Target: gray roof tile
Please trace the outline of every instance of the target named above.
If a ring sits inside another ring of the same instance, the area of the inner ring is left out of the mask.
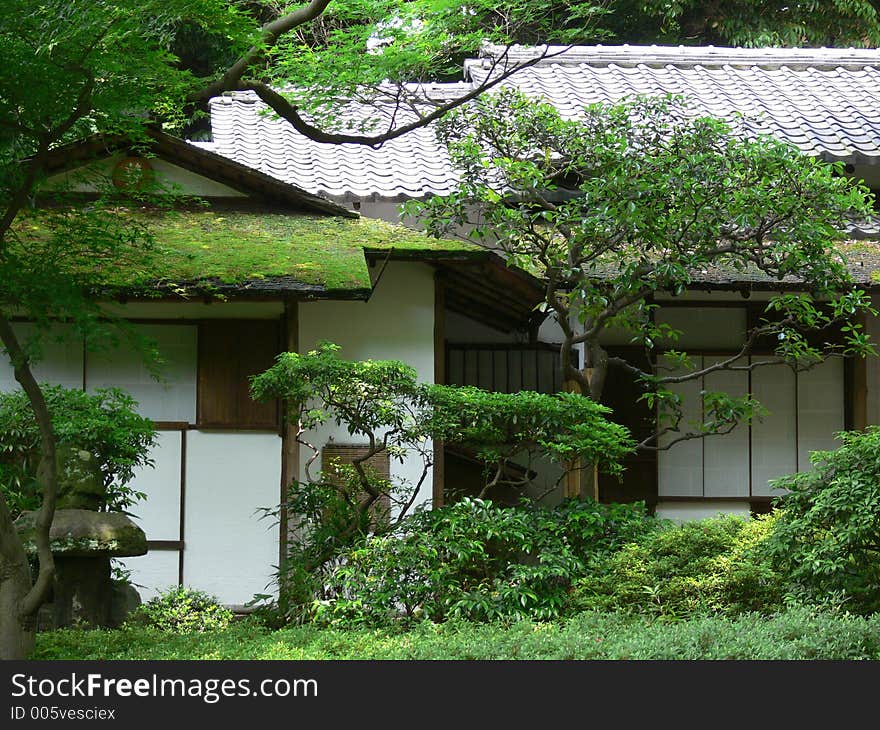
[[[790,141],[809,154],[860,164],[880,164],[880,51],[859,49],[764,49],[613,46],[576,47],[513,75],[506,83],[548,100],[569,118],[575,117],[586,103],[616,101],[635,94],[680,93],[691,100],[697,112],[732,120],[739,111],[751,120],[750,127]],[[415,198],[450,192],[456,179],[447,154],[430,128],[415,131],[375,149],[354,145],[321,145],[296,134],[290,125],[267,114],[265,106],[251,93],[234,93],[211,101],[213,140],[210,149],[287,182],[339,200]],[[461,93],[487,77],[490,58],[500,50],[486,45],[487,60],[473,59],[466,62],[467,83],[433,85],[430,94],[434,99]],[[346,117],[356,121],[376,113],[370,107],[353,105],[346,112]],[[508,56],[514,63],[534,56],[535,49],[515,47]]]

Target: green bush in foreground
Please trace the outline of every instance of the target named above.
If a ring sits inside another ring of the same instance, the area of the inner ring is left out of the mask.
[[[814,452],[811,456],[813,467],[810,471],[782,477],[772,484],[790,491],[782,499],[783,513],[768,544],[777,563],[781,569],[789,572],[803,601],[841,603],[851,612],[870,613],[880,610],[880,428],[875,426],[864,431],[837,434],[842,445],[835,451]]]
[[[329,577],[332,599],[318,604],[317,619],[327,624],[376,626],[427,619],[434,621],[461,619],[480,621],[554,618],[564,610],[572,582],[584,572],[586,562],[653,528],[654,520],[646,515],[643,505],[605,505],[590,501],[570,500],[553,509],[535,506],[503,507],[486,500],[468,498],[442,508],[419,513],[406,520],[394,534],[371,537],[344,555],[343,561]]]
[[[146,495],[133,490],[130,483],[139,468],[153,465],[148,453],[155,444],[156,435],[154,423],[136,413],[137,402],[122,389],[99,389],[92,393],[44,384],[42,389],[52,420],[53,428],[59,444],[85,450],[94,455],[102,473],[107,494],[107,510],[124,512]],[[36,479],[40,440],[39,428],[26,395],[22,390],[0,392],[0,485],[14,518],[23,510],[37,509],[40,503],[40,492]]]
[[[589,575],[578,582],[573,592],[572,605],[579,610],[625,610],[667,617],[678,617],[710,612],[732,615],[752,611],[770,614],[781,607],[786,585],[785,577],[773,568],[764,546],[776,520],[775,515],[750,520],[728,515],[678,525],[668,524],[662,529],[646,533],[643,537],[592,563]]]
[[[167,632],[182,634],[223,630],[229,626],[233,616],[232,612],[219,604],[216,598],[206,593],[181,586],[176,586],[168,589],[136,609],[128,620],[130,624],[139,625]]]
[[[506,659],[591,660],[617,659],[682,660],[829,660],[880,659],[880,616],[865,617],[799,608],[772,616],[749,614],[732,619],[717,616],[670,622],[630,614],[589,612],[552,623],[520,622],[509,626],[455,622],[443,624],[420,624],[408,632],[388,630],[344,630],[303,626],[271,632],[251,621],[237,622],[224,631],[179,635],[142,627],[129,627],[114,631],[63,630],[38,634],[33,659],[113,659],[212,660],[219,659],[306,660],[372,659],[415,660],[451,659],[456,660]]]

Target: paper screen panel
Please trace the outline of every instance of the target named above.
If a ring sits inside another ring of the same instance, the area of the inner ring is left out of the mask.
[[[798,404],[798,471],[805,471],[811,467],[809,457],[811,451],[833,449],[838,445],[832,435],[844,429],[844,361],[840,358],[832,358],[807,371],[798,374],[797,400]]]
[[[797,402],[796,375],[789,367],[778,365],[756,367],[752,373],[752,395],[768,410],[768,415],[752,424],[751,458],[752,478],[752,495],[757,496],[776,496],[778,492],[769,488],[769,480],[797,471]]]
[[[745,497],[749,495],[749,432],[748,425],[739,424],[728,434],[705,437],[703,444],[704,486],[704,497]],[[718,371],[705,377],[704,386],[706,391],[722,392],[734,397],[744,397],[748,390],[748,373],[740,371]],[[720,361],[718,357],[704,357],[704,368]]]
[[[703,439],[693,439],[675,444],[669,450],[658,451],[658,495],[663,496],[703,496]],[[660,445],[664,446],[682,434],[693,429],[694,424],[702,421],[701,383],[699,379],[672,386],[670,389],[679,394],[683,402],[683,418],[681,424],[681,433],[673,433],[661,438]],[[698,368],[702,367],[702,357],[692,358],[694,366]]]

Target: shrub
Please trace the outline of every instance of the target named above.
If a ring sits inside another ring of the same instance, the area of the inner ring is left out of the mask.
[[[216,598],[204,592],[180,586],[175,586],[168,589],[141,606],[133,612],[127,623],[147,626],[161,630],[179,634],[220,630],[227,628],[232,620],[233,616],[232,612],[219,604]]]
[[[137,402],[120,389],[101,389],[91,393],[43,384],[41,388],[46,399],[58,445],[69,445],[89,452],[97,458],[107,492],[107,510],[123,511],[144,497],[127,486],[137,468],[151,464],[148,454],[155,441],[155,430],[152,422],[136,413]],[[36,484],[36,473],[40,442],[39,429],[24,391],[0,392],[0,487],[7,499],[14,516],[26,509],[37,509],[40,499]]]
[[[571,603],[577,609],[619,609],[668,617],[680,617],[706,612],[733,614],[751,611],[770,613],[781,606],[785,587],[784,577],[774,569],[763,546],[776,518],[771,515],[750,520],[730,515],[675,525],[670,524],[622,547],[619,551],[593,562],[588,576],[577,583]]]
[[[790,491],[780,500],[784,511],[768,544],[777,565],[789,572],[799,595],[810,601],[845,603],[848,610],[864,613],[880,611],[880,428],[873,426],[864,431],[837,434],[842,445],[835,451],[815,452],[811,455],[812,470],[780,478],[772,486]]]
[[[317,619],[339,624],[383,625],[399,620],[426,618],[436,622],[460,618],[477,621],[510,620],[526,617],[546,619],[559,615],[565,607],[571,582],[582,573],[587,560],[649,529],[652,523],[641,505],[601,505],[594,502],[569,501],[554,509],[532,506],[502,507],[485,500],[466,498],[452,505],[413,515],[397,533],[369,538],[348,553],[330,578],[334,598],[319,604]]]

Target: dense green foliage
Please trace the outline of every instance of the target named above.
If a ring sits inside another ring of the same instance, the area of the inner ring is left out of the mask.
[[[200,633],[222,631],[230,625],[233,615],[228,609],[220,605],[215,597],[209,595],[204,592],[175,585],[140,606],[128,617],[127,624],[134,626],[140,626],[177,634]]]
[[[143,496],[132,490],[129,484],[138,468],[151,464],[148,454],[155,441],[155,430],[152,422],[136,413],[136,402],[126,393],[118,389],[100,389],[91,393],[54,386],[42,385],[58,443],[85,450],[97,457],[107,491],[107,510],[124,512]],[[23,391],[0,392],[0,490],[14,514],[26,509],[35,509],[39,504],[36,472],[40,441],[39,430],[28,400]]]
[[[876,3],[871,0],[828,0],[805,2],[789,2],[785,0],[728,0],[724,2],[707,2],[700,0],[612,0],[607,4],[610,14],[602,19],[602,25],[614,33],[613,37],[629,43],[649,43],[699,45],[758,46],[784,46],[875,47],[880,44],[880,19]]]
[[[451,623],[437,625],[424,623],[405,633],[387,630],[343,630],[305,626],[270,632],[249,621],[234,623],[228,630],[192,635],[177,635],[139,627],[114,631],[58,631],[39,634],[33,659],[47,660],[70,659],[98,660],[119,659],[208,660],[230,659],[307,660],[371,659],[424,660],[538,659],[559,660],[585,659],[724,660],[829,660],[880,659],[880,616],[862,617],[797,608],[771,617],[751,614],[732,619],[705,617],[676,622],[665,622],[624,614],[585,613],[554,623],[519,622],[514,625]]]
[[[339,346],[322,342],[316,350],[305,353],[282,353],[270,369],[251,379],[252,395],[259,400],[279,398],[287,405],[287,417],[303,450],[310,455],[302,478],[288,486],[286,502],[266,514],[280,518],[285,513],[291,538],[276,578],[280,589],[279,611],[289,618],[299,618],[316,597],[322,596],[327,573],[338,555],[370,533],[392,529],[392,511],[396,522],[405,516],[428,473],[432,455],[428,432],[420,416],[424,399],[413,368],[399,361],[349,361],[338,357]],[[350,464],[337,464],[317,474],[312,465],[322,452],[304,437],[305,432],[328,423],[344,425],[353,440],[366,445],[364,452]],[[408,453],[421,460],[424,467],[416,484],[381,478],[369,464],[375,456],[398,460]]]
[[[471,557],[476,559],[479,534],[506,534],[519,541],[502,550],[520,555],[515,561],[506,560],[473,583],[458,574],[448,579],[462,584],[456,590],[474,593],[474,607],[465,609],[462,597],[446,593],[428,606],[414,594],[406,600],[406,611],[419,605],[431,615],[510,615],[511,599],[522,612],[530,602],[541,602],[539,584],[560,586],[576,567],[564,544],[550,550],[545,534],[529,533],[526,525],[532,518],[526,512],[504,511],[481,502],[468,502],[460,507],[407,519],[433,460],[433,439],[472,446],[486,464],[486,486],[510,487],[515,497],[525,492],[529,477],[510,485],[501,479],[506,463],[516,457],[545,457],[567,465],[579,459],[612,469],[632,446],[625,429],[607,421],[605,408],[573,393],[549,395],[526,392],[499,395],[478,389],[420,384],[412,367],[397,361],[350,361],[340,358],[338,345],[324,343],[309,353],[282,353],[270,369],[252,379],[252,393],[256,399],[280,398],[287,404],[289,420],[303,449],[312,453],[303,479],[289,486],[287,503],[267,513],[278,518],[286,514],[291,540],[277,577],[281,592],[278,609],[287,616],[300,618],[311,611],[313,600],[353,595],[335,575],[339,559],[355,564],[355,555],[375,555],[377,561],[387,561],[398,548],[407,551],[414,571],[430,569],[421,561],[474,516]],[[311,466],[321,452],[305,439],[306,432],[329,423],[345,427],[353,440],[366,446],[350,465],[339,464],[316,475]],[[370,459],[379,455],[398,460],[406,456],[422,460],[421,476],[414,484],[381,477],[370,468]],[[498,591],[507,583],[525,586],[515,597],[504,595],[501,610],[476,595],[480,580],[498,581]],[[399,537],[433,530],[442,532],[447,515],[456,527],[443,538],[436,536],[428,546],[406,545]],[[558,589],[541,610],[553,615],[562,601]],[[527,565],[525,556],[539,553],[554,565]],[[388,615],[393,597],[375,607],[376,615]],[[369,535],[375,535],[366,553],[353,553]],[[519,526],[508,531],[502,524],[509,519]],[[414,583],[400,584],[398,590],[415,590]],[[516,575],[506,573],[519,560]],[[448,599],[457,606],[440,608]]]
[[[848,611],[873,612],[880,609],[880,427],[873,426],[862,432],[846,432],[838,435],[841,445],[836,451],[814,452],[811,456],[812,470],[783,477],[772,482],[776,488],[790,490],[781,500],[783,511],[770,542],[774,558],[784,571],[788,572],[806,599],[813,602],[842,603]]]
[[[310,90],[290,96],[294,103],[313,112],[323,108],[338,115],[329,99],[365,94],[381,80],[406,81],[460,78],[462,57],[477,55],[481,40],[527,43],[634,43],[796,46],[875,46],[880,44],[880,19],[872,0],[832,0],[825,2],[798,2],[747,0],[708,3],[697,0],[604,0],[555,0],[538,5],[522,0],[492,1],[430,0],[356,0],[343,3],[331,2],[317,18],[285,35],[271,52],[253,59],[248,76],[284,85],[291,84]],[[215,78],[233,63],[241,49],[236,47],[236,36],[192,23],[178,25],[172,49],[203,83]],[[272,1],[232,5],[245,11],[237,18],[252,26],[273,21],[286,10]],[[223,3],[218,3],[218,16],[223,14]]]
[[[461,619],[478,621],[511,620],[523,618],[550,619],[559,615],[566,606],[569,587],[588,561],[651,529],[654,521],[640,505],[605,505],[572,499],[553,509],[539,506],[503,507],[484,500],[466,498],[452,505],[418,513],[401,524],[396,533],[372,537],[341,556],[340,564],[328,579],[333,598],[318,604],[317,621],[342,625],[385,625],[425,618],[434,621]]]
[[[670,525],[649,533],[592,563],[588,575],[578,582],[572,596],[573,609],[621,610],[672,618],[684,617],[704,613],[736,615],[748,612],[771,613],[781,608],[786,587],[785,576],[774,569],[766,550],[765,543],[776,522],[776,517],[764,517],[751,520],[731,515]]]
[[[449,444],[461,445],[470,449],[488,466],[491,480],[500,480],[503,467],[513,458],[526,459],[528,464],[538,455],[567,468],[573,468],[580,459],[605,471],[616,474],[622,471],[620,463],[634,445],[627,429],[608,420],[611,410],[578,394],[567,392],[545,394],[529,391],[510,393],[489,392],[478,388],[435,385],[426,389],[429,428],[433,437]]]

